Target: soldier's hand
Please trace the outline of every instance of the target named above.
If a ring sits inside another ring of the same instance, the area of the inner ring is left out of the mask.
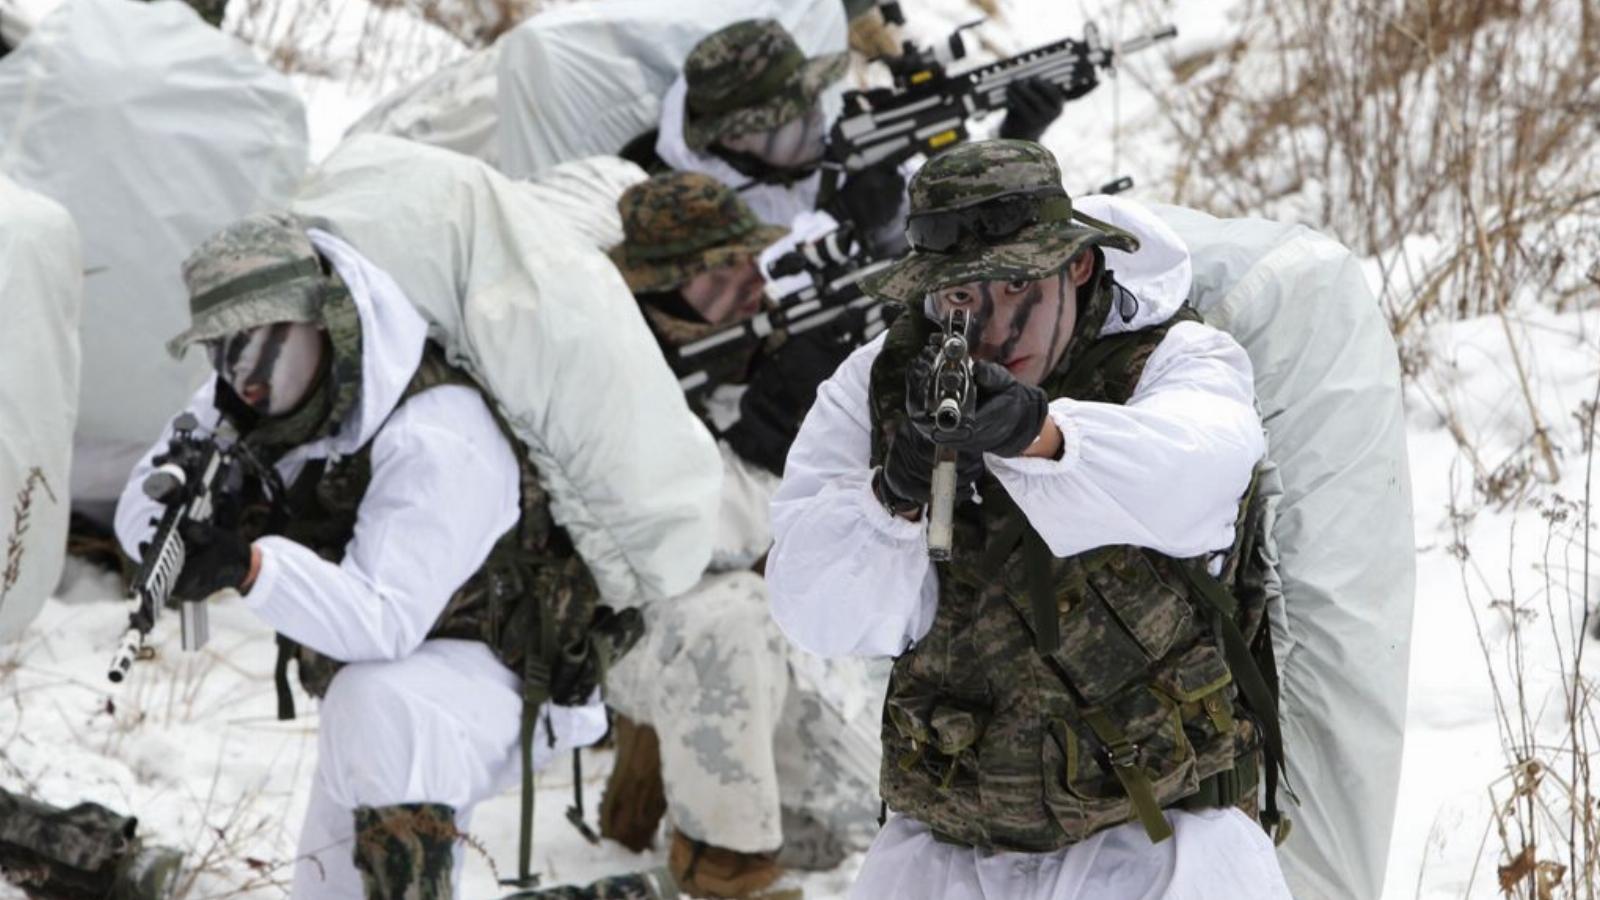
[[[869,239],[874,233],[898,222],[906,189],[906,180],[894,166],[878,165],[849,175],[840,188],[837,204],[844,218],[854,224],[858,238]]]
[[[976,409],[970,420],[970,426],[957,446],[962,451],[975,454],[987,452],[1004,457],[1013,457],[1022,453],[1039,435],[1048,414],[1048,397],[1042,389],[1017,381],[1004,366],[982,360],[973,363],[973,379],[977,394]]]
[[[892,514],[902,514],[926,505],[930,501],[932,477],[938,446],[909,419],[901,422],[890,439],[883,466],[875,485],[879,498]],[[957,484],[966,485],[976,482],[985,472],[981,454],[957,451]]]
[[[1062,112],[1068,97],[1064,91],[1053,83],[1037,76],[1012,82],[1007,88],[1006,95],[1007,114],[998,132],[1000,138],[1019,139],[1037,141]]]
[[[245,590],[252,574],[252,544],[232,530],[222,529],[208,523],[188,521],[180,525],[179,532],[185,545],[186,555],[185,564],[173,587],[173,596],[185,600],[200,600],[225,589]]]

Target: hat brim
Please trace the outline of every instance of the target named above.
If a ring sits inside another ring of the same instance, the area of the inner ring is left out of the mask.
[[[1079,213],[1074,213],[1074,220],[1041,223],[1025,228],[1007,243],[983,246],[963,253],[940,254],[914,250],[891,266],[863,281],[863,289],[872,295],[903,303],[918,303],[926,293],[945,287],[977,281],[1034,280],[1054,274],[1086,247],[1103,246],[1131,253],[1138,249],[1138,240],[1128,232]]]
[[[717,138],[763,132],[777,128],[802,116],[813,107],[826,87],[844,76],[848,66],[848,54],[831,54],[810,59],[796,69],[780,90],[760,104],[709,117],[684,121],[684,141],[694,152],[704,152]]]
[[[755,228],[736,241],[711,247],[699,252],[665,260],[648,260],[630,261],[625,254],[626,244],[617,245],[609,250],[608,254],[634,294],[675,290],[699,273],[754,257],[786,235],[788,231],[781,227],[764,225]]]
[[[167,353],[180,360],[188,348],[194,344],[278,322],[318,322],[321,318],[321,308],[324,301],[323,284],[318,278],[297,278],[251,292],[194,316],[190,327],[166,343]]]

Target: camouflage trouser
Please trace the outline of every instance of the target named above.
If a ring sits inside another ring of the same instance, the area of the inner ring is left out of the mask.
[[[646,638],[609,673],[606,696],[608,703],[630,718],[653,725],[659,736],[665,790],[673,826],[691,838],[747,854],[771,851],[783,844],[782,811],[787,809],[820,821],[841,843],[864,848],[877,828],[879,746],[879,702],[841,702],[841,695],[874,696],[864,669],[850,660],[836,668],[812,658],[801,663],[770,617],[763,580],[750,571],[709,575],[685,595],[645,607]],[[845,682],[838,691],[823,683],[831,677]]]

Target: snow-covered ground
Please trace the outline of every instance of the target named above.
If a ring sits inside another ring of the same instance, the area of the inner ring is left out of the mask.
[[[1500,316],[1433,325],[1406,349],[1420,360],[1406,392],[1419,565],[1407,744],[1385,897],[1497,897],[1501,849],[1493,806],[1508,797],[1507,760],[1495,693],[1514,704],[1507,720],[1520,730],[1514,671],[1521,658],[1523,703],[1539,755],[1563,779],[1571,762],[1559,749],[1566,719],[1562,670],[1585,641],[1579,625],[1600,565],[1600,549],[1585,549],[1583,511],[1592,463],[1585,442],[1600,376],[1600,310],[1554,315],[1531,303]],[[183,847],[199,868],[186,898],[283,895],[315,754],[315,714],[304,697],[297,722],[275,722],[271,673],[275,652],[270,633],[237,605],[214,609],[212,644],[198,656],[179,654],[172,616],[158,629],[159,658],[140,665],[120,689],[105,681],[105,664],[126,620],[111,578],[79,567],[19,644],[0,647],[0,778],[60,804],[91,798],[138,815],[149,838]],[[1157,99],[1140,85],[1160,77],[1163,54],[1185,56],[1226,41],[1238,3],[1169,5],[1131,0],[1088,7],[1107,34],[1144,32],[1162,18],[1178,22],[1180,40],[1127,62],[1124,76],[1071,107],[1046,138],[1071,173],[1068,184],[1087,187],[1127,173],[1140,181],[1133,196],[1165,200],[1163,176],[1184,151],[1158,122]],[[634,855],[614,845],[590,846],[564,821],[573,786],[569,759],[541,774],[535,856],[547,881],[566,882],[664,863],[664,853]],[[503,874],[514,865],[518,800],[513,792],[483,805],[470,830],[485,852],[468,851],[463,897],[496,897],[491,858]],[[991,48],[1014,51],[1062,34],[1081,34],[1085,8],[1055,0],[1006,0],[1005,19],[979,31]],[[311,105],[315,154],[323,155],[378,91],[372,87],[303,77]],[[969,0],[907,2],[916,36],[930,39],[977,15]],[[860,859],[801,881],[809,898],[842,896]],[[586,753],[584,775],[590,821],[610,764],[608,751]],[[1531,440],[1535,413],[1549,441],[1556,472]],[[1552,858],[1557,840],[1549,834],[1538,839],[1539,859]],[[1315,802],[1316,785],[1299,785],[1303,800]]]

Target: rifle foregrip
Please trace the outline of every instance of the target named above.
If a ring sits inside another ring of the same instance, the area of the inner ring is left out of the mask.
[[[936,561],[948,561],[952,554],[953,530],[953,512],[957,478],[955,451],[940,448],[932,471],[927,542],[929,559]]]

